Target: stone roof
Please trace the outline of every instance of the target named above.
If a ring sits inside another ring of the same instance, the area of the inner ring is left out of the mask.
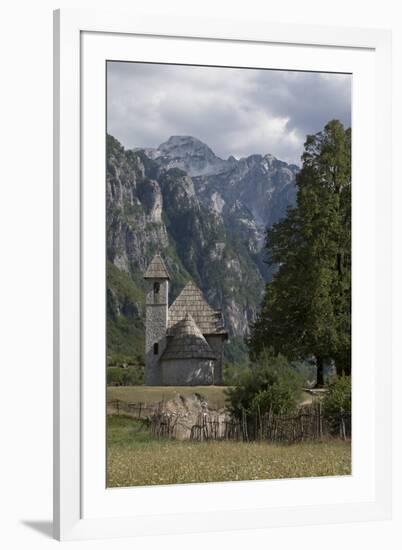
[[[160,254],[155,254],[146,271],[144,275],[144,279],[170,279],[170,277],[164,262]]]
[[[179,359],[190,359],[194,358],[203,359],[216,359],[216,356],[210,347],[200,330],[197,326],[191,314],[187,313],[185,317],[178,322],[172,330],[167,342],[167,346],[161,358],[162,360]]]
[[[211,308],[206,301],[200,289],[192,282],[188,282],[169,309],[169,314],[168,335],[178,322],[185,318],[186,314],[189,313],[195,322],[202,334],[219,334],[226,335],[227,333],[223,326],[222,312]]]

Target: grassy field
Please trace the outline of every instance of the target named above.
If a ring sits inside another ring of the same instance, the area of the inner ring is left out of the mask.
[[[184,396],[188,396],[197,393],[203,396],[208,402],[210,408],[221,408],[225,406],[225,391],[227,387],[223,386],[130,386],[109,386],[107,389],[107,401],[119,400],[130,403],[156,403],[169,400],[180,394]]]
[[[210,408],[215,409],[225,407],[225,394],[226,386],[128,386],[109,386],[107,389],[107,401],[119,400],[128,403],[142,403],[144,404],[157,403],[161,401],[166,401],[173,398],[179,394],[186,396],[198,393],[204,397],[208,402]],[[302,402],[310,402],[312,398],[309,394],[302,392]]]
[[[276,445],[265,443],[250,443],[221,441],[197,443],[188,441],[160,440],[152,439],[144,424],[124,416],[108,416],[108,427],[107,483],[109,487],[122,487],[126,486],[202,482],[269,479],[339,475],[347,475],[351,473],[351,447],[349,442],[336,441],[301,443],[293,445]]]

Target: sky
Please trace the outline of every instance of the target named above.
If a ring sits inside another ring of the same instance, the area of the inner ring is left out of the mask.
[[[330,119],[338,119],[346,126],[351,126],[351,75],[257,69],[245,69],[122,62],[109,62],[107,69],[107,131],[120,141],[128,149],[136,147],[156,147],[173,135],[190,135],[203,141],[220,157],[224,159],[231,155],[238,158],[254,154],[271,154],[284,161],[301,165],[300,159],[306,135],[319,132]]]

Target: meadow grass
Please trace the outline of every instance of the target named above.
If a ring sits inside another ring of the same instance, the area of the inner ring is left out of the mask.
[[[351,443],[335,440],[320,442],[306,442],[290,445],[272,444],[264,442],[250,443],[227,441],[197,442],[162,439],[153,439],[145,423],[123,416],[108,416],[107,486],[114,487],[166,484],[270,479],[346,475],[351,474]]]
[[[107,391],[107,401],[120,400],[129,403],[138,403],[149,404],[172,399],[178,395],[186,396],[190,396],[196,393],[200,394],[204,399],[208,401],[209,407],[214,408],[223,408],[225,405],[225,394],[226,386],[108,386]]]
[[[119,400],[128,403],[134,403],[153,404],[172,399],[178,395],[186,396],[190,396],[196,393],[200,394],[208,403],[209,408],[214,409],[224,408],[226,404],[226,398],[225,391],[229,388],[226,386],[145,386],[140,385],[136,386],[107,386],[107,400],[112,401]],[[312,398],[309,394],[302,392],[302,401],[305,403],[311,402]]]

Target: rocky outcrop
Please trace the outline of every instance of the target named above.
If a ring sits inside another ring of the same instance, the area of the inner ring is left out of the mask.
[[[211,409],[205,399],[199,393],[186,396],[179,394],[174,398],[159,404],[150,415],[151,430],[155,436],[166,436],[180,440],[202,440],[203,436],[207,437],[208,432],[213,431],[213,435],[215,439],[225,438],[225,424],[231,421],[229,412],[225,409]]]
[[[157,148],[131,151],[124,149],[112,136],[108,136],[106,191],[107,213],[107,253],[108,261],[131,278],[139,292],[143,292],[142,275],[153,255],[159,250],[164,257],[172,279],[171,301],[190,278],[200,287],[212,307],[223,310],[224,319],[231,338],[243,339],[248,333],[250,323],[254,320],[262,295],[265,281],[272,275],[265,262],[263,246],[266,229],[278,220],[295,200],[295,176],[298,167],[279,161],[270,155],[256,155],[238,160],[232,157],[226,160],[218,158],[210,148],[198,140],[188,136],[173,136]],[[109,287],[112,296],[121,296],[122,292]],[[124,310],[115,303],[115,311]]]

